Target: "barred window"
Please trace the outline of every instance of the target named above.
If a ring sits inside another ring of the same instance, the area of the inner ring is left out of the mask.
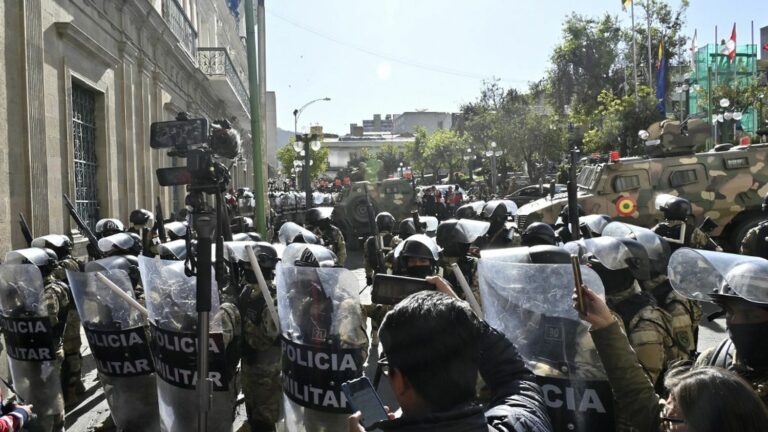
[[[99,218],[99,212],[97,189],[97,172],[98,166],[96,154],[96,93],[89,89],[73,83],[72,88],[72,116],[74,149],[75,205],[76,211],[86,224],[92,229]]]

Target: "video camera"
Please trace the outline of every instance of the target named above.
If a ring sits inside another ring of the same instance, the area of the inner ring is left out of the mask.
[[[187,158],[187,166],[163,168],[157,170],[158,180],[161,186],[169,186],[193,184],[202,186],[226,184],[229,180],[229,169],[215,158],[234,159],[241,153],[241,143],[239,133],[233,129],[228,120],[218,120],[210,124],[206,118],[190,119],[188,113],[179,113],[175,121],[160,122],[152,123],[150,130],[150,147],[157,149],[169,148],[168,156]]]

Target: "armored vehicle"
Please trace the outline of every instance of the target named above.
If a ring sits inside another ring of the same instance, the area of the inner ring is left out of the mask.
[[[368,236],[373,234],[373,227],[370,226],[367,209],[366,189],[370,201],[374,208],[374,214],[385,211],[391,213],[398,221],[410,216],[410,212],[417,209],[413,187],[409,181],[402,179],[387,179],[382,181],[373,183],[366,181],[353,182],[341,192],[339,200],[335,205],[332,220],[343,232],[348,245],[352,247],[359,247],[359,238]]]
[[[694,131],[700,129],[700,120],[695,119],[683,123],[672,121],[658,123],[649,128],[649,132],[641,131],[641,137],[646,139],[646,147],[649,158],[623,158],[609,162],[583,166],[578,176],[578,200],[586,214],[607,214],[615,220],[650,228],[664,218],[654,205],[656,197],[661,194],[669,194],[689,199],[693,208],[693,224],[700,225],[707,216],[719,225],[710,233],[727,250],[736,250],[748,230],[765,218],[760,211],[762,200],[768,190],[768,144],[758,144],[747,146],[733,146],[724,143],[707,152],[694,153]],[[567,193],[560,193],[551,198],[546,197],[523,206],[517,212],[517,222],[521,230],[533,222],[555,223],[561,208],[567,204]]]

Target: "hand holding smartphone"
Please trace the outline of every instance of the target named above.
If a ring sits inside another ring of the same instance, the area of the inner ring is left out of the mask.
[[[374,389],[371,383],[367,377],[362,377],[351,381],[348,381],[342,384],[342,389],[353,411],[360,411],[362,415],[361,424],[364,428],[369,429],[377,422],[390,419],[379,396]]]

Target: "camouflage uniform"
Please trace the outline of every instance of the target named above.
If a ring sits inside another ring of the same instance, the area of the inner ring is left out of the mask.
[[[749,255],[768,259],[768,242],[766,239],[768,236],[768,221],[764,221],[749,230],[743,239],[740,248],[740,253],[743,255]]]
[[[620,293],[606,296],[609,307],[620,316],[630,343],[637,354],[638,359],[652,383],[656,383],[659,377],[665,368],[673,344],[672,337],[671,318],[667,312],[657,306],[650,294],[641,292],[639,285],[636,281],[630,288]]]
[[[477,269],[478,259],[470,256],[465,256],[461,257],[442,257],[438,265],[442,267],[445,280],[449,282],[458,296],[462,299],[466,300],[463,289],[461,288],[453,271],[452,264],[456,263],[470,286],[470,290],[474,295],[479,305],[482,305],[479,287],[479,279]]]
[[[85,390],[82,380],[81,372],[82,370],[82,356],[80,351],[82,343],[80,335],[81,323],[78,313],[71,296],[71,291],[67,288],[70,306],[68,309],[66,323],[64,327],[63,344],[64,359],[62,364],[61,377],[65,400],[72,403],[78,394],[82,394]],[[71,256],[60,261],[58,267],[54,270],[53,275],[59,281],[66,283],[66,270],[75,272],[82,271],[82,265]]]
[[[728,360],[723,364],[719,362],[720,359],[715,358],[719,348],[730,341],[727,338],[720,343],[704,351],[696,360],[694,367],[710,366],[711,365],[725,368],[734,372],[750,384],[766,406],[768,406],[768,370],[764,369],[760,370],[753,370],[740,363],[738,355],[736,351],[735,346],[731,345],[728,351]]]
[[[249,426],[252,432],[274,430],[274,424],[279,420],[282,390],[281,374],[281,352],[279,344],[279,330],[272,319],[265,300],[257,284],[247,284],[240,298],[240,308],[242,316],[243,351],[242,362],[242,385]],[[276,288],[270,285],[270,291],[276,302]]]
[[[343,267],[346,260],[346,246],[344,237],[342,231],[334,225],[330,225],[327,229],[323,230],[319,228],[315,228],[313,231],[314,234],[322,238],[325,245],[327,247],[337,256],[338,265]]]
[[[54,343],[56,346],[56,356],[57,362],[61,365],[64,359],[64,354],[62,340],[67,319],[71,304],[67,286],[59,280],[52,273],[44,278],[44,287],[43,298],[55,338]],[[39,415],[36,421],[27,426],[28,430],[35,432],[43,432],[64,431],[64,412],[60,414],[48,415]],[[50,407],[35,406],[36,411],[45,411]]]
[[[655,233],[667,239],[676,239],[680,237],[680,230],[682,225],[686,225],[685,234],[682,246],[678,243],[670,242],[673,251],[683,246],[698,249],[713,250],[722,251],[722,249],[705,233],[693,225],[679,220],[666,220],[661,222],[652,229]]]
[[[373,236],[368,238],[364,244],[364,253],[363,255],[366,280],[369,285],[372,283],[372,280],[375,273],[373,266],[376,261],[375,240]],[[379,234],[382,238],[383,247],[382,252],[386,258],[387,253],[393,249],[391,245],[394,238],[390,232],[386,231],[383,231]],[[385,258],[385,267],[390,268],[392,266],[388,266]]]
[[[685,360],[691,360],[696,351],[698,334],[698,324],[702,316],[702,309],[698,302],[685,298],[672,289],[666,275],[660,275],[650,280],[642,283],[644,290],[652,293],[659,307],[665,310],[670,315],[674,343],[669,353],[668,361]]]

